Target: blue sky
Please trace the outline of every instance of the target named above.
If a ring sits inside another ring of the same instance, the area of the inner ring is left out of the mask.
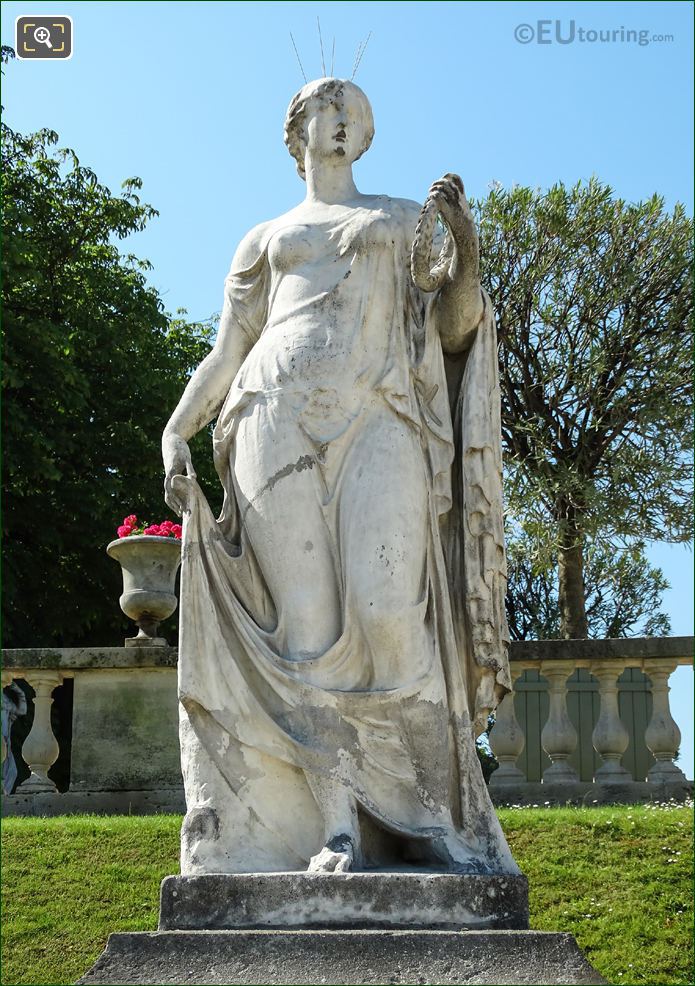
[[[14,45],[14,18],[24,14],[69,14],[74,22],[74,55],[68,62],[13,62],[6,71],[2,92],[7,122],[23,132],[50,126],[112,190],[130,175],[144,179],[142,197],[161,212],[148,229],[129,240],[127,248],[154,263],[151,279],[171,312],[182,306],[194,317],[205,317],[220,309],[223,279],[238,241],[249,228],[288,209],[303,196],[303,187],[281,139],[286,104],[303,82],[289,36],[293,32],[308,79],[322,75],[316,16],[320,15],[327,61],[334,36],[336,40],[335,74],[350,77],[359,41],[373,33],[354,80],[367,91],[375,111],[376,135],[371,151],[355,167],[360,189],[422,200],[431,181],[450,170],[462,174],[469,196],[485,196],[491,181],[539,186],[597,176],[610,183],[621,197],[636,200],[659,191],[670,206],[680,199],[692,214],[693,6],[686,2],[436,3],[170,2],[2,3],[2,42]],[[663,567],[672,586],[665,599],[675,634],[693,633],[692,555],[682,547],[655,546],[649,557]],[[672,679],[674,713],[683,733],[683,763],[692,777],[692,669],[680,669]],[[609,32],[615,41],[591,40],[593,32]],[[646,45],[631,40],[628,32],[643,32]],[[536,43],[540,20],[542,31],[549,44]]]

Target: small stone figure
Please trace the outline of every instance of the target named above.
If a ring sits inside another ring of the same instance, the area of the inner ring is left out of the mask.
[[[11,749],[11,733],[14,720],[27,714],[27,700],[20,686],[16,682],[12,682],[2,692],[2,722],[1,726],[2,740],[2,784],[3,792],[7,795],[11,794],[17,778],[17,766]]]
[[[188,810],[182,833],[183,874],[295,870],[330,872],[399,865],[471,873],[518,873],[487,792],[474,744],[490,713],[511,686],[507,656],[497,345],[492,306],[479,281],[478,236],[460,177],[450,174],[432,184],[425,204],[357,191],[351,166],[370,146],[374,131],[371,106],[361,89],[344,79],[324,78],[306,85],[291,101],[285,124],[285,142],[307,187],[304,201],[284,215],[255,227],[243,240],[231,264],[216,345],[193,375],[163,434],[166,501],[184,517],[179,670],[182,764]],[[216,521],[195,479],[187,441],[215,418],[214,459],[225,493],[223,511]],[[437,235],[438,214],[447,230]]]

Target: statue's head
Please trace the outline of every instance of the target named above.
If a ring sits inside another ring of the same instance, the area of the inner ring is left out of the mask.
[[[285,142],[291,155],[295,158],[300,176],[305,179],[305,155],[308,147],[317,157],[339,156],[347,159],[350,164],[360,158],[370,146],[374,135],[374,124],[371,106],[364,92],[351,81],[332,78],[322,78],[308,83],[294,96],[287,110],[284,131]]]

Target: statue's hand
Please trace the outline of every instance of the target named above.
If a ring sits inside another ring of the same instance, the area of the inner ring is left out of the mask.
[[[461,178],[457,175],[449,173],[432,184],[428,194],[428,199],[436,204],[438,210],[458,246],[471,240],[477,241],[477,234],[473,214],[467,199]]]
[[[480,308],[480,287],[478,279],[479,259],[479,248],[477,231],[472,211],[466,197],[463,184],[459,176],[449,173],[432,184],[417,223],[411,254],[411,272],[414,283],[423,291],[431,292],[443,287],[449,282],[468,284],[467,292],[474,300],[474,307]],[[437,215],[441,217],[448,229],[442,248],[434,266],[430,268],[430,258]]]
[[[192,463],[190,450],[186,441],[178,434],[171,432],[165,432],[162,441],[162,451],[165,471],[164,494],[167,505],[180,516],[189,509],[189,505],[183,494],[183,484],[179,483],[174,487],[173,481],[175,477],[186,475],[193,479],[197,478]]]

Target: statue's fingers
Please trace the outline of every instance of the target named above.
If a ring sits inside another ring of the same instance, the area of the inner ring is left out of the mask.
[[[170,496],[165,496],[165,501],[167,505],[177,516],[181,516],[182,514],[181,506],[177,498]]]
[[[190,502],[192,489],[189,482],[192,477],[181,475],[172,476],[171,486],[180,508],[179,511],[180,514],[190,511]]]
[[[165,493],[165,502],[172,511],[179,516],[181,516],[181,505],[176,497],[169,493]]]
[[[459,176],[454,174],[447,174],[433,183],[433,186],[438,186],[444,188],[455,188],[458,193],[463,192],[463,183]]]
[[[445,205],[450,204],[450,198],[445,188],[438,188],[433,191],[431,191],[428,197],[430,201],[434,202],[438,206],[443,204]]]
[[[440,180],[432,186],[435,191],[435,195],[440,195],[450,204],[454,206],[459,205],[459,195],[458,191],[451,182]]]
[[[458,174],[452,173],[448,173],[444,176],[444,180],[454,185],[457,190],[460,194],[465,194],[464,190],[464,186],[462,180]]]
[[[351,863],[350,859],[346,857],[347,858],[341,858],[337,863],[334,870],[335,873],[349,872]]]
[[[449,203],[455,207],[460,208],[467,208],[468,204],[463,185],[458,176],[454,176],[449,180],[439,180],[437,191],[444,195]]]
[[[447,189],[451,187],[451,182],[444,178],[441,178],[432,183],[431,190],[438,190],[442,191]]]
[[[181,516],[183,512],[183,506],[180,498],[174,488],[173,482],[176,477],[172,475],[166,477],[164,487],[164,497],[167,504],[177,515]]]

